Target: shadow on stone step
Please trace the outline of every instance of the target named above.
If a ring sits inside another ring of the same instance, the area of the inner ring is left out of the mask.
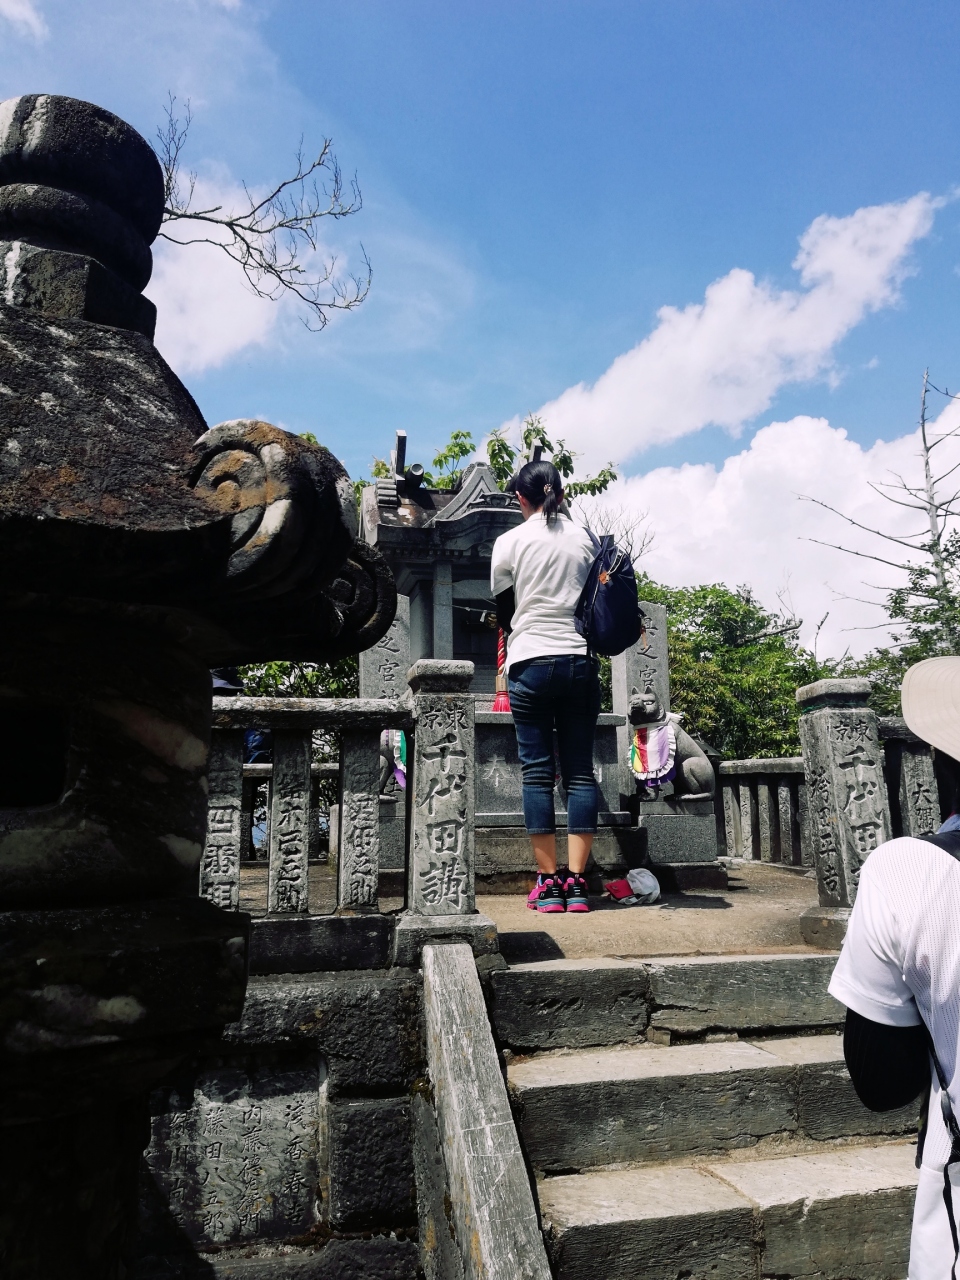
[[[565,954],[554,938],[546,932],[524,931],[504,932],[499,933],[500,952],[508,964],[530,963],[564,958]]]

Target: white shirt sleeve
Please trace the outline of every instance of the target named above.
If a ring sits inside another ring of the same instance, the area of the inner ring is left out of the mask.
[[[922,1023],[915,1001],[903,975],[902,948],[896,918],[889,904],[882,877],[870,873],[874,867],[873,860],[869,858],[861,870],[858,892],[840,957],[827,990],[839,1001],[865,1018],[889,1026],[914,1026]]]
[[[515,539],[508,533],[496,538],[493,547],[491,561],[491,587],[494,597],[514,586],[515,582],[514,550],[515,546]]]

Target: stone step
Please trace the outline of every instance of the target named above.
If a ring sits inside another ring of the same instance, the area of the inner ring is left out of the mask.
[[[846,1012],[826,991],[837,957],[833,953],[754,956],[686,957],[631,960],[610,958],[553,960],[515,965],[490,976],[491,1014],[500,1042],[513,1050],[529,1050],[612,1045],[649,1036],[665,1042],[712,1033],[782,1031],[841,1026]]]
[[[775,1276],[779,1280],[902,1280],[906,1274],[916,1176],[913,1145],[894,1143],[783,1157],[597,1172],[545,1179],[537,1188],[556,1280],[745,1280],[749,1276]]]
[[[871,1113],[858,1101],[843,1061],[841,1035],[829,1034],[764,1040],[758,1043],[742,1041],[663,1047],[645,1044],[634,1047],[544,1055],[508,1066],[508,1082],[523,1143],[533,1168],[549,1172],[709,1154],[750,1147],[774,1135],[819,1142],[865,1136],[907,1134],[916,1129],[918,1104],[885,1113]]]

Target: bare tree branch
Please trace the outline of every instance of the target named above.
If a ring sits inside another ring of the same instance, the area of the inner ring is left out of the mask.
[[[902,545],[911,550],[917,551],[923,548],[914,546],[909,540],[911,538],[918,539],[924,535],[920,533],[913,535],[907,535],[903,538],[892,535],[865,525],[835,508],[818,499],[805,495],[799,495],[800,500],[811,502],[822,507],[841,518],[851,525],[871,534]],[[839,547],[835,549],[847,551],[847,548]],[[831,546],[834,544],[824,543],[823,545]],[[816,539],[807,539],[811,541],[819,541]]]
[[[941,492],[940,486],[960,470],[960,461],[935,474],[932,465],[933,450],[946,441],[960,437],[960,425],[933,436],[926,411],[931,390],[955,400],[960,398],[934,387],[925,369],[920,400],[919,433],[923,483],[910,485],[901,474],[892,471],[893,481],[868,482],[870,489],[897,507],[916,512],[926,518],[926,529],[919,533],[896,535],[868,525],[818,499],[803,496],[856,528],[910,553],[906,561],[893,561],[888,558],[815,538],[808,541],[893,568],[905,577],[901,585],[890,589],[864,582],[865,588],[886,595],[882,601],[845,597],[885,608],[889,619],[872,629],[883,629],[902,624],[909,638],[905,641],[894,635],[895,647],[912,646],[914,655],[928,656],[937,653],[960,653],[960,532],[955,523],[960,516],[960,488]]]
[[[808,538],[804,540],[833,549],[839,550],[847,554],[853,555],[862,558],[866,558],[899,569],[903,569],[907,567],[897,562],[893,562],[881,557],[848,548],[813,538]]]
[[[360,211],[363,199],[355,176],[349,184],[349,195],[345,193],[343,177],[329,138],[324,140],[318,156],[307,159],[300,144],[293,173],[260,198],[243,183],[246,207],[233,212],[220,205],[195,208],[197,173],[182,174],[181,158],[193,117],[187,101],[182,122],[176,112],[176,99],[171,93],[165,111],[166,121],[158,130],[155,150],[163,170],[165,202],[164,228],[184,227],[185,235],[161,229],[160,236],[176,244],[213,244],[240,267],[256,295],[276,301],[287,294],[296,298],[307,309],[306,327],[317,332],[325,327],[332,311],[355,309],[369,294],[372,277],[370,262],[361,244],[363,270],[358,274],[337,272],[337,255],[321,256],[320,231],[324,219],[340,220]]]
[[[648,526],[649,512],[633,510],[625,505],[576,497],[570,501],[571,508],[584,523],[590,523],[596,533],[612,535],[616,544],[624,550],[635,564],[645,554],[650,551],[655,541],[655,534]]]

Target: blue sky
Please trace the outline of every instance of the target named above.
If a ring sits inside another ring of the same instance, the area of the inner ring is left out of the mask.
[[[318,336],[304,332],[289,309],[252,301],[201,251],[184,247],[161,259],[153,292],[165,315],[157,343],[189,384],[210,422],[254,414],[320,436],[357,476],[406,428],[412,456],[425,459],[456,426],[476,436],[545,405],[591,464],[612,457],[634,479],[621,496],[651,512],[663,576],[696,581],[698,573],[733,581],[752,566],[735,514],[754,490],[730,497],[733,467],[754,466],[770,425],[800,423],[785,434],[774,489],[787,494],[796,451],[852,447],[850,485],[865,483],[882,463],[874,443],[903,441],[915,422],[921,370],[959,387],[960,243],[960,78],[956,73],[960,10],[949,2],[661,0],[657,3],[459,2],[254,3],[249,0],[0,0],[0,96],[48,90],[91,98],[152,135],[168,89],[194,103],[188,160],[212,188],[228,192],[240,179],[262,186],[283,175],[298,141],[332,136],[344,168],[359,175],[365,210],[331,231],[331,243],[352,265],[362,239],[374,267],[371,299]],[[803,557],[793,525],[775,566],[755,573],[763,593],[834,591],[845,570]],[[831,219],[812,274],[836,238],[842,279],[826,290],[793,269],[801,237],[824,215]],[[709,480],[714,517],[679,559],[676,519],[657,494],[700,502]],[[746,289],[742,306],[716,302],[714,325],[663,324],[659,309],[699,307],[712,285]],[[591,385],[659,328],[661,335],[601,399]],[[751,386],[720,414],[713,399],[730,378]],[[729,565],[708,549],[727,521],[736,550]],[[851,221],[859,211],[890,206],[906,212]],[[807,419],[824,421],[812,438]]]

